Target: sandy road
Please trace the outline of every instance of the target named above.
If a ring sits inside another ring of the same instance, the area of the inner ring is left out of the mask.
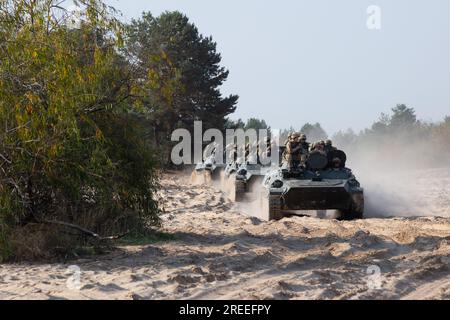
[[[167,175],[163,179],[165,204],[165,212],[162,217],[164,230],[175,235],[176,240],[147,245],[121,247],[118,251],[101,257],[78,260],[69,263],[0,265],[0,299],[57,299],[62,298],[93,299],[284,299],[450,299],[450,218],[430,217],[369,218],[357,221],[322,220],[308,217],[291,217],[269,222],[246,215],[243,208],[229,201],[218,189],[200,185],[191,185],[187,176]],[[80,267],[79,283],[73,270],[68,269],[69,264]]]

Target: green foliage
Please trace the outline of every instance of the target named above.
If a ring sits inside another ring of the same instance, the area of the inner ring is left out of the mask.
[[[335,146],[349,146],[357,142],[358,138],[358,137],[352,129],[348,129],[344,131],[339,131],[335,134],[333,135],[332,140]]]
[[[390,125],[390,120],[391,122],[390,116],[387,115],[383,113],[381,113],[379,120],[374,123],[371,128],[371,132],[379,135],[380,134],[384,134],[388,133]]]
[[[392,114],[381,114],[380,118],[368,129],[356,134],[351,130],[337,132],[332,138],[336,146],[345,150],[352,154],[362,155],[376,163],[381,158],[384,163],[403,166],[409,165],[422,166],[440,166],[449,161],[450,161],[450,122],[447,116],[442,123],[427,123],[417,120],[414,109],[410,108],[403,104],[399,104],[392,109]]]
[[[244,129],[245,127],[245,122],[241,119],[239,117],[239,119],[235,121],[227,118],[224,125],[225,129],[233,129],[235,130],[239,128],[240,129]]]
[[[268,129],[270,132],[270,128],[265,121],[266,120],[254,118],[249,118],[246,123],[241,119],[234,121],[230,119],[226,119],[225,125],[225,129],[245,129],[243,130],[253,129],[258,131],[260,129]]]
[[[244,128],[246,130],[250,129],[254,129],[258,131],[260,129],[270,129],[265,120],[253,118],[249,118]]]
[[[221,58],[211,37],[205,37],[199,33],[196,27],[190,22],[186,16],[178,12],[166,12],[155,18],[149,13],[144,13],[140,19],[134,20],[127,27],[127,53],[131,60],[135,62],[135,71],[142,86],[139,96],[135,103],[147,111],[147,116],[154,129],[156,145],[168,142],[173,129],[182,127],[192,130],[195,119],[203,121],[203,129],[214,128],[223,129],[226,123],[226,116],[234,112],[238,97],[234,95],[222,97],[219,89],[228,76],[228,71],[220,66]]]
[[[448,159],[450,162],[450,117],[446,115],[443,122],[435,126],[432,131],[432,138],[435,143],[437,147],[435,147],[448,155]]]
[[[393,108],[392,109],[392,113],[393,113],[390,120],[390,126],[395,128],[402,127],[409,127],[415,124],[417,121],[414,109],[412,108],[408,108],[406,105],[402,104],[397,104],[397,106]]]
[[[70,27],[67,13],[58,7],[55,0],[7,0],[0,3],[0,145],[0,258],[14,257],[27,242],[16,241],[24,229],[39,234],[43,240],[37,242],[55,247],[72,245],[55,236],[53,221],[74,223],[102,234],[144,229],[146,223],[157,223],[158,206],[153,198],[157,185],[153,159],[138,111],[130,98],[137,82],[130,78],[130,68],[118,53],[122,43],[122,27],[104,4],[96,0],[77,1],[85,6],[76,29]],[[38,229],[32,229],[31,224],[43,225]],[[53,241],[47,241],[50,233]]]
[[[371,129],[366,131],[366,134],[375,136],[384,135],[389,135],[396,131],[401,132],[412,128],[415,126],[419,125],[413,108],[409,108],[403,104],[398,104],[393,108],[391,110],[393,115],[389,115],[382,113],[380,116],[379,120],[372,125]]]
[[[444,125],[450,125],[450,116],[446,116],[444,119]]]
[[[327,138],[327,134],[323,128],[321,127],[320,123],[310,124],[311,123],[306,123],[300,130],[300,132],[305,134],[307,137],[309,141],[316,141]]]

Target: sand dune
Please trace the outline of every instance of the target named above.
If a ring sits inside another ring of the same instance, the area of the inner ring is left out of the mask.
[[[418,217],[370,218],[346,222],[308,217],[291,217],[269,222],[245,214],[242,207],[231,202],[216,188],[190,184],[189,177],[172,174],[164,177],[162,194],[165,199],[162,229],[175,235],[176,240],[141,246],[126,246],[108,255],[74,261],[69,263],[0,265],[0,299],[231,299],[450,299],[450,229],[448,184],[429,189],[422,200],[432,203],[437,211],[433,215]],[[77,267],[68,268],[71,264],[79,267],[79,283],[76,277]]]

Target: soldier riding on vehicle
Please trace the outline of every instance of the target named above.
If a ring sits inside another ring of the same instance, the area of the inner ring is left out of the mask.
[[[300,134],[296,132],[291,134],[289,140],[286,144],[286,146],[285,151],[283,156],[284,162],[289,170],[290,170],[294,169],[298,167],[300,163],[300,157],[302,146],[299,141],[300,135]]]
[[[305,134],[301,134],[299,138],[299,142],[301,146],[300,163],[303,167],[305,165],[309,152],[310,145],[307,141],[306,142],[307,138]]]
[[[331,151],[336,150],[338,149],[332,145],[332,140],[328,139],[325,142],[324,150],[327,154]]]
[[[325,142],[322,140],[319,141],[313,144],[311,148],[311,152],[315,151],[320,152],[325,152]]]

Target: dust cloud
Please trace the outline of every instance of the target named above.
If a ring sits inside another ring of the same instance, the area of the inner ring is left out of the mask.
[[[378,143],[356,145],[343,149],[347,154],[347,167],[351,168],[356,177],[360,182],[365,192],[365,217],[413,216],[433,216],[450,217],[450,164],[443,153],[433,147],[428,143],[424,141],[413,143],[407,138],[396,137],[394,142],[378,141]]]

